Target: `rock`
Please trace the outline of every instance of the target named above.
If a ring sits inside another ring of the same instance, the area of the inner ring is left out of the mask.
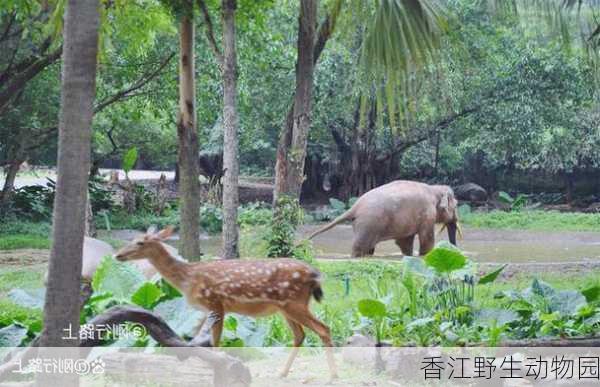
[[[476,202],[485,202],[488,198],[488,194],[486,190],[482,187],[474,183],[467,183],[456,187],[454,190],[456,198],[460,200]]]

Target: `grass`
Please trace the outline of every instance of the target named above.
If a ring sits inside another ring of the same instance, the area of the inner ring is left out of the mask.
[[[554,211],[548,211],[536,210],[516,212],[507,212],[495,210],[490,212],[482,212],[465,210],[461,210],[460,220],[464,224],[474,228],[516,229],[529,230],[552,231],[600,231],[600,214],[576,213],[565,213]]]
[[[11,235],[0,237],[0,250],[4,250],[31,249],[49,249],[51,244],[50,240],[46,237],[42,237],[35,235]]]

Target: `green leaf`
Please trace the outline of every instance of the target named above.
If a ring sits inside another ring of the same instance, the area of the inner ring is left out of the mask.
[[[332,208],[339,211],[343,211],[347,208],[346,207],[345,203],[339,200],[334,198],[330,198],[329,201]]]
[[[27,334],[28,330],[24,326],[13,324],[6,327],[0,329],[0,347],[17,347],[21,345],[23,341],[27,338]]]
[[[33,309],[42,309],[44,305],[45,293],[44,287],[39,289],[31,290],[15,289],[11,290],[8,294],[8,298],[14,303],[20,306]]]
[[[426,265],[433,268],[440,273],[446,273],[461,269],[467,264],[467,258],[458,250],[445,247],[436,247],[427,254],[424,259]]]
[[[530,287],[524,290],[523,296],[528,299],[533,295],[539,296],[545,298],[547,298],[555,294],[556,291],[552,288],[552,286],[545,282],[535,278],[532,283]]]
[[[498,194],[498,200],[504,203],[510,205],[514,202],[514,199],[507,193],[503,191],[500,191]]]
[[[127,151],[123,157],[122,163],[122,167],[125,172],[125,173],[129,173],[134,167],[138,157],[137,147],[132,147]]]
[[[558,312],[563,315],[572,315],[576,313],[580,308],[587,304],[586,299],[581,292],[573,290],[564,290],[556,293],[550,297],[549,305],[552,311]]]
[[[600,299],[600,285],[595,285],[582,290],[582,293],[585,297],[588,303],[591,303],[596,301]]]
[[[373,299],[364,299],[359,301],[358,302],[358,309],[361,314],[362,315],[368,318],[381,318],[385,317],[387,313],[386,310],[385,304],[377,300]]]
[[[154,312],[164,319],[167,323],[178,335],[192,337],[195,329],[203,315],[203,313],[189,306],[183,297],[162,302],[154,307]]]
[[[507,263],[499,268],[483,276],[479,279],[478,284],[485,284],[490,283],[496,280],[496,279],[499,275],[507,266]]]
[[[131,298],[132,302],[146,309],[151,309],[159,298],[162,296],[162,292],[154,283],[146,282],[133,294]]]
[[[426,266],[422,258],[406,256],[402,260],[404,267],[411,272],[422,276],[426,278],[430,278],[434,276],[435,272],[430,268]]]
[[[233,316],[232,317],[231,315],[227,317],[224,322],[224,329],[227,330],[234,332],[236,332],[238,324],[238,323],[237,319]]]
[[[426,326],[436,321],[433,317],[427,317],[425,318],[416,319],[409,323],[406,327],[407,330],[410,331],[415,328],[420,327]]]
[[[482,309],[476,313],[474,324],[480,326],[485,327],[498,326],[502,326],[507,324],[511,322],[519,320],[519,315],[515,312],[511,310],[503,309],[487,308],[489,309]]]
[[[107,292],[111,293],[116,300],[120,302],[128,302],[131,298],[133,294],[145,281],[144,275],[134,266],[128,263],[122,263],[117,261],[111,256],[105,256],[102,260],[96,271],[92,280],[92,285],[94,292],[99,293]]]

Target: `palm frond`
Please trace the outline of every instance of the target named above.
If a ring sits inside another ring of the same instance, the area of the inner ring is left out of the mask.
[[[360,67],[362,74],[362,85],[365,89],[361,94],[363,98],[370,98],[374,96],[377,100],[378,111],[381,113],[383,104],[385,104],[390,125],[394,130],[402,126],[408,117],[407,94],[410,89],[407,83],[411,72],[418,71],[424,64],[435,59],[436,51],[440,45],[440,39],[446,28],[446,21],[440,4],[433,0],[379,0],[371,2],[364,7],[369,18],[361,48]]]

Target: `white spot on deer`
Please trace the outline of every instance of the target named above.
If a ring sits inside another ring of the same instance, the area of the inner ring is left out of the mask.
[[[211,290],[207,289],[204,290],[204,295],[205,297],[209,297],[211,294]]]
[[[296,279],[300,278],[301,274],[300,276],[300,272],[296,271],[292,274],[292,278]]]
[[[290,285],[289,281],[285,281],[281,283],[280,282],[280,286],[284,288],[290,287],[288,286]]]

